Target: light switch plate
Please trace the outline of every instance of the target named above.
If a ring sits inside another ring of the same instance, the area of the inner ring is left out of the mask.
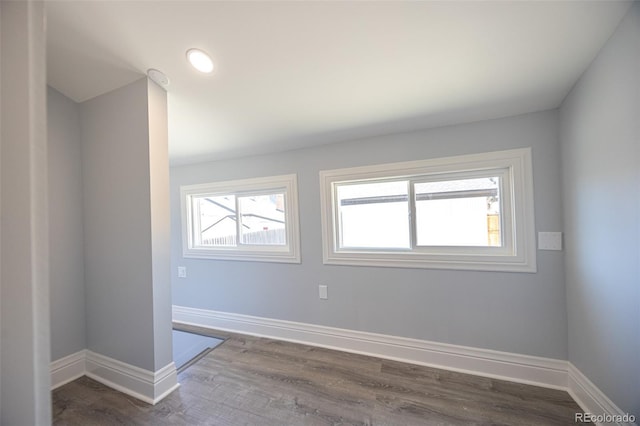
[[[538,250],[562,250],[562,232],[538,232]]]
[[[178,273],[178,277],[181,278],[186,278],[187,274],[186,269],[187,268],[183,266],[179,266],[177,269]]]
[[[328,299],[328,289],[327,285],[319,285],[319,298],[322,299]]]

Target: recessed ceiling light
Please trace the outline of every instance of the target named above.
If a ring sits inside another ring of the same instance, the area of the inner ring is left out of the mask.
[[[193,67],[197,70],[203,73],[211,73],[214,67],[213,63],[209,55],[205,52],[199,49],[192,48],[187,51],[187,58]]]

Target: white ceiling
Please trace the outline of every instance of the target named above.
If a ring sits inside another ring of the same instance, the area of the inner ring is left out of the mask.
[[[179,164],[335,142],[374,135],[512,115],[557,107],[617,25],[630,3],[615,1],[449,1],[445,2],[391,1],[246,2],[192,1],[47,1],[49,84],[78,103],[122,86],[141,77],[150,67],[162,70],[169,78],[169,141],[172,164]],[[184,52],[194,46],[211,53],[216,67],[213,75],[201,75],[187,64]]]

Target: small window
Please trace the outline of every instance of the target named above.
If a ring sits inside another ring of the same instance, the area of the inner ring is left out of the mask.
[[[533,202],[530,149],[522,149],[475,155],[327,171],[321,172],[324,262],[330,264],[511,271],[535,272],[535,252],[533,233]]]
[[[183,217],[183,253],[185,257],[235,260],[245,260],[300,263],[298,228],[296,175],[287,175],[264,178],[219,182],[181,187],[181,193]]]

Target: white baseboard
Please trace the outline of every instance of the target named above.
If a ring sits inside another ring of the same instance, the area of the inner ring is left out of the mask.
[[[330,327],[178,306],[173,305],[173,318],[175,322],[203,327],[300,343],[416,364],[567,391],[586,413],[624,418],[625,413],[618,407],[579,370],[571,363],[566,361],[421,340]],[[51,382],[54,389],[85,375],[115,389],[154,405],[178,387],[176,367],[173,362],[154,373],[87,350],[81,351],[51,362]],[[637,423],[611,422],[606,424],[637,426]]]
[[[596,415],[603,415],[610,418],[615,421],[602,422],[597,424],[606,424],[631,426],[638,425],[634,422],[628,422],[624,421],[626,414],[618,407],[594,384],[578,369],[572,363],[568,362],[568,391],[571,396],[586,413],[590,413]]]
[[[76,379],[85,375],[86,371],[86,350],[82,350],[52,362],[50,366],[51,374],[51,389],[53,390]]]
[[[176,365],[172,362],[155,373],[87,350],[86,364],[87,368],[86,375],[91,378],[117,390],[151,404],[155,404],[178,387]]]
[[[383,358],[516,382],[563,390],[567,389],[567,361],[469,347],[373,333],[243,315],[178,306],[173,305],[173,321],[180,323],[294,342]]]
[[[176,366],[173,362],[155,372],[143,369],[96,353],[88,350],[83,350],[55,361],[51,363],[51,375],[52,389],[56,388],[85,375],[105,385],[143,401],[154,405],[178,387]]]

